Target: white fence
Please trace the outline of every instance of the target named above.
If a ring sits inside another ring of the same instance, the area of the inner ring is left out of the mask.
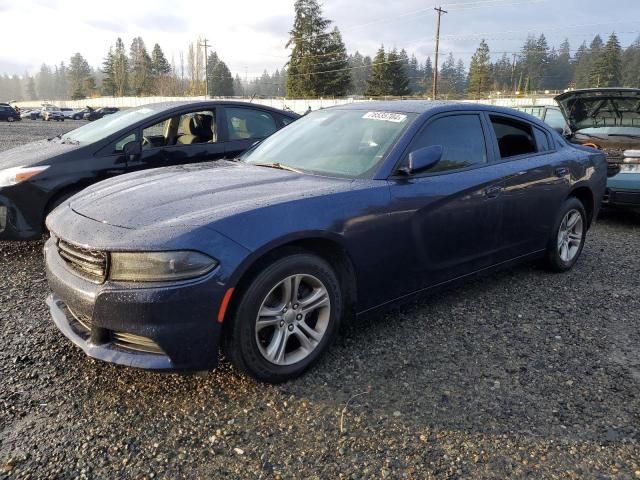
[[[121,108],[134,107],[152,103],[158,103],[176,101],[202,101],[207,98],[203,96],[197,96],[193,97],[102,97],[79,100],[48,100],[17,102],[19,108],[38,107],[45,103],[51,103],[60,107],[83,108],[90,106],[95,108],[108,106]],[[332,106],[341,105],[354,102],[354,98],[330,99],[296,99],[274,98],[260,99],[256,98],[252,100],[248,98],[227,98],[227,100],[242,101],[268,106],[280,109],[289,109],[298,113],[305,113],[308,109],[315,110]]]
[[[176,101],[201,101],[206,99],[203,95],[199,97],[101,97],[82,100],[45,100],[16,102],[21,108],[38,107],[45,103],[51,103],[61,107],[82,108],[88,105],[95,108],[108,106],[124,108],[140,106],[145,104]],[[360,98],[315,99],[257,98],[252,100],[247,98],[227,98],[230,100],[251,102],[257,104],[269,106],[281,109],[288,109],[298,113],[304,113],[309,109],[316,110],[333,106],[365,101],[369,101],[372,99]],[[508,107],[538,105],[554,105],[555,103],[552,97],[519,97],[517,98],[494,98],[469,102],[495,105]],[[388,100],[400,100],[395,97]]]

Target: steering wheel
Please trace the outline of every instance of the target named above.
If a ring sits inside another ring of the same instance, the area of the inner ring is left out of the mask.
[[[148,146],[152,145],[152,143],[150,139],[148,137],[144,136],[142,138],[142,146]]]

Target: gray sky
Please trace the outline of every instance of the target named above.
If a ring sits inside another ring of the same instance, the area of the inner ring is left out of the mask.
[[[41,63],[57,64],[79,51],[95,67],[99,67],[110,45],[120,36],[128,47],[134,36],[142,36],[149,50],[158,42],[170,61],[174,55],[177,63],[180,49],[186,52],[189,43],[200,35],[207,38],[234,74],[257,76],[266,68],[270,71],[281,67],[287,61],[287,52],[284,48],[293,20],[293,0],[242,0],[236,1],[150,0],[0,0],[0,17],[3,21],[3,45],[0,51],[0,73],[35,73]],[[518,52],[529,33],[546,33],[549,43],[556,46],[567,36],[574,50],[585,40],[590,41],[597,32],[605,38],[615,30],[625,47],[640,35],[640,0],[449,0],[441,5],[450,12],[443,17],[441,50],[444,56],[450,52],[467,63],[481,38],[485,37],[495,57],[503,51]],[[378,2],[367,0],[324,0],[324,12],[341,30],[348,50],[373,55],[382,42],[387,47],[405,48],[409,53],[415,52],[421,62],[433,52],[435,16],[433,0],[406,0],[399,2]]]

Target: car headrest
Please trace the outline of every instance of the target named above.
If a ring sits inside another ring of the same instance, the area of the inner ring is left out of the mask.
[[[184,136],[185,135],[195,135],[194,130],[193,117],[186,116],[182,118],[181,123],[181,128]]]

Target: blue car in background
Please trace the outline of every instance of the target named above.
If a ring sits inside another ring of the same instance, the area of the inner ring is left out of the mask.
[[[601,88],[571,91],[556,97],[571,131],[570,141],[600,149],[607,153],[609,168],[609,177],[604,201],[606,205],[622,207],[640,208],[640,89],[614,88]]]
[[[253,147],[240,159],[147,170],[95,184],[56,208],[46,221],[52,235],[45,245],[47,276],[53,293],[47,300],[53,320],[62,333],[92,357],[124,365],[155,369],[208,369],[216,366],[220,347],[239,369],[264,382],[282,382],[301,374],[321,356],[338,332],[343,316],[364,314],[422,293],[432,292],[468,277],[525,261],[543,260],[553,272],[571,270],[581,254],[589,228],[604,196],[607,168],[603,152],[570,144],[544,122],[513,110],[480,105],[409,101],[358,103],[309,113]]]

